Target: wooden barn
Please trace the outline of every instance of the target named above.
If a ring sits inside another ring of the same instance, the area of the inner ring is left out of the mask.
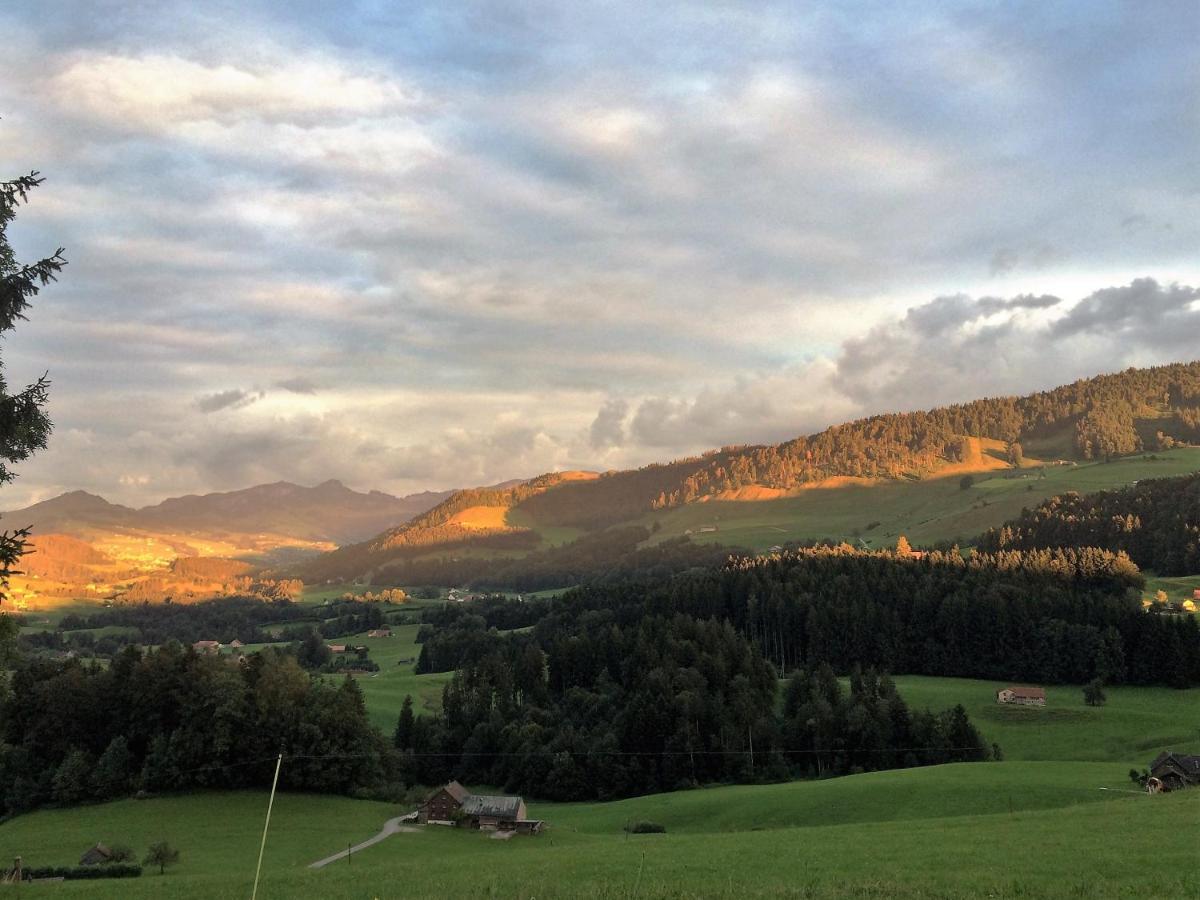
[[[1160,754],[1150,765],[1150,775],[1152,779],[1157,779],[1163,791],[1170,791],[1200,785],[1200,756],[1179,754],[1169,751]]]

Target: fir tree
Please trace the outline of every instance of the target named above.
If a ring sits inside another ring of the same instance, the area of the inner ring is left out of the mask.
[[[33,297],[56,277],[66,263],[61,247],[52,255],[30,264],[21,264],[16,259],[7,237],[7,227],[15,217],[17,207],[27,201],[29,193],[44,181],[35,171],[10,181],[0,182],[0,334],[10,331],[18,321],[23,319]],[[16,476],[10,466],[27,458],[36,450],[45,448],[52,424],[45,411],[49,381],[45,375],[18,391],[11,393],[0,362],[0,484],[9,482]],[[25,551],[28,529],[0,532],[0,590],[6,587],[18,561]]]

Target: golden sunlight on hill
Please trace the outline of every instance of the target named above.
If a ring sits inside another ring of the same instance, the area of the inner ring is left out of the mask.
[[[508,524],[507,518],[508,508],[498,506],[474,506],[461,510],[448,520],[447,524],[461,526],[467,528],[485,530],[506,528]]]

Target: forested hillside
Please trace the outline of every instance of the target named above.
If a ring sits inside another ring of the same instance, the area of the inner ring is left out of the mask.
[[[925,411],[874,416],[773,446],[726,448],[700,458],[605,475],[598,481],[568,484],[525,500],[520,507],[542,523],[592,527],[750,486],[785,490],[839,476],[894,479],[921,475],[963,458],[963,437],[988,438],[1012,444],[1052,441],[1063,454],[1087,460],[1200,441],[1200,361],[1100,376],[1025,397],[999,397]]]
[[[460,491],[422,516],[364,543],[352,545],[301,565],[294,572],[310,581],[359,577],[367,573],[381,579],[436,580],[444,574],[456,583],[471,580],[498,585],[489,575],[506,563],[473,563],[469,558],[509,556],[544,548],[546,533],[595,531],[703,500],[784,497],[815,485],[832,485],[843,479],[862,485],[911,482],[934,476],[1022,465],[1035,456],[1044,463],[1106,459],[1143,450],[1157,450],[1200,440],[1200,361],[1104,375],[1025,397],[1000,397],[925,411],[874,416],[773,446],[730,447],[693,458],[592,477],[549,475],[505,489]],[[486,508],[492,515],[470,515]],[[456,565],[446,565],[448,551]]]
[[[1154,479],[1124,489],[1083,495],[1070,493],[1054,497],[1027,511],[1019,518],[987,532],[979,541],[980,547],[987,550],[1028,549],[1054,547],[1098,547],[1126,553],[1140,566],[1162,575],[1188,575],[1200,572],[1200,474],[1181,477]]]

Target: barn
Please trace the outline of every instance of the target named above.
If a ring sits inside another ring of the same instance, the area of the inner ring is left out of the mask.
[[[1200,784],[1200,756],[1179,754],[1172,751],[1162,752],[1150,765],[1150,776],[1157,780],[1165,791],[1175,790]]]

